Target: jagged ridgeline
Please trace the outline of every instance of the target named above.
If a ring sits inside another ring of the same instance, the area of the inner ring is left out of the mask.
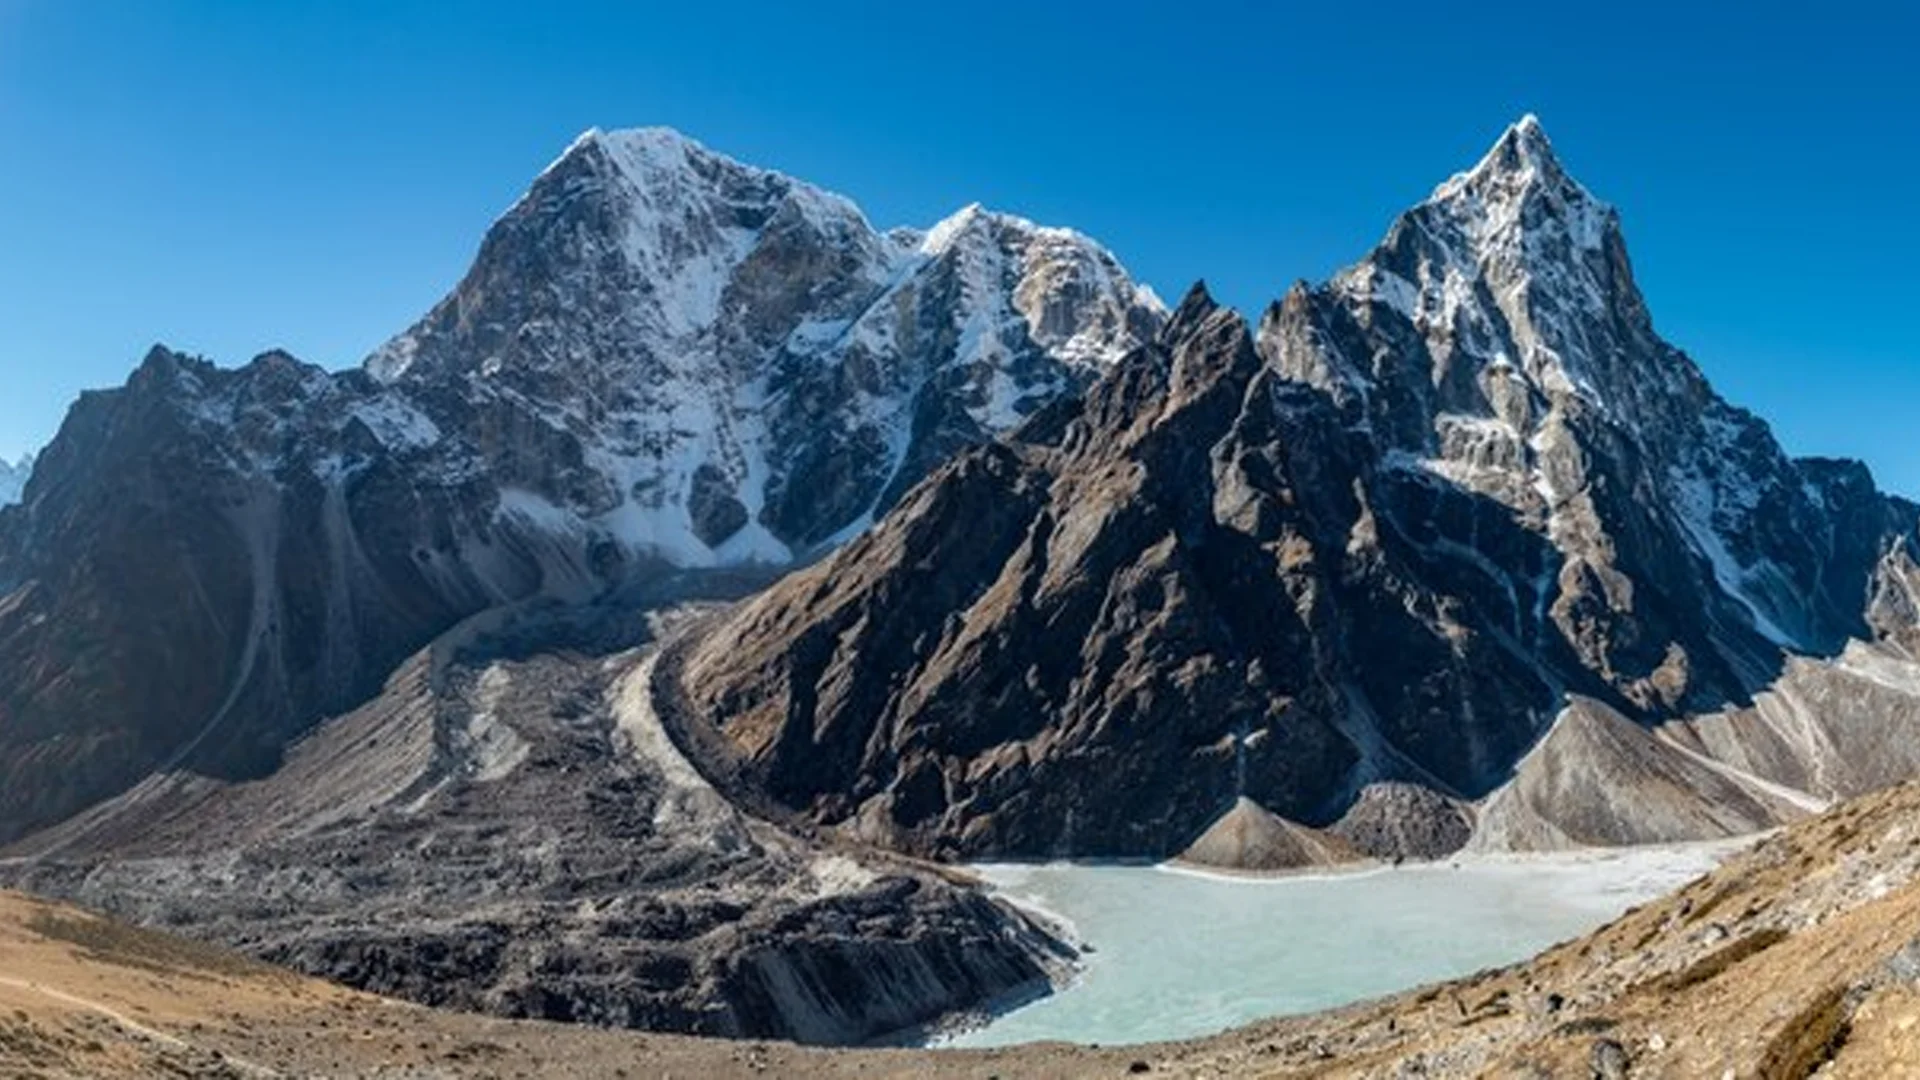
[[[1789,458],[1760,420],[1717,397],[1690,359],[1658,336],[1632,275],[1617,214],[1568,175],[1532,117],[1506,132],[1486,158],[1401,217],[1366,259],[1319,287],[1297,286],[1252,331],[1196,286],[1159,334],[1089,389],[1000,443],[965,452],[911,492],[873,531],[753,600],[688,651],[678,670],[690,710],[717,733],[727,764],[804,817],[882,843],[944,856],[1175,854],[1243,792],[1262,806],[1380,855],[1431,854],[1463,842],[1480,801],[1478,844],[1497,848],[1661,840],[1753,830],[1915,771],[1920,759],[1914,666],[1916,507],[1881,494],[1858,463]]]
[[[0,878],[228,942],[320,974],[435,1004],[612,1024],[823,1041],[862,1040],[1041,986],[1063,955],[1043,927],[897,851],[943,857],[1141,855],[1256,865],[1717,836],[1763,827],[1920,772],[1920,509],[1880,493],[1860,464],[1787,457],[1762,422],[1717,397],[1686,356],[1659,338],[1633,281],[1617,214],[1568,175],[1531,118],[1394,224],[1367,258],[1323,285],[1294,287],[1253,326],[1196,287],[1172,313],[1087,237],[970,206],[929,230],[876,231],[849,201],[656,129],[583,135],[492,228],[454,292],[355,371],[331,373],[272,352],[235,371],[156,347],[122,389],[84,394],[0,521]]]

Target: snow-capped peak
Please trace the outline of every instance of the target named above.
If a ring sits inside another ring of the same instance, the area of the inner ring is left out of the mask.
[[[725,174],[747,179],[751,185],[790,200],[818,223],[856,221],[862,230],[872,231],[863,214],[851,200],[796,179],[782,172],[749,165],[716,151],[674,129],[662,125],[601,132],[594,128],[595,140],[601,144],[631,182],[642,189],[659,183],[664,175],[688,171],[720,177]]]
[[[26,454],[15,464],[10,464],[0,458],[0,508],[19,502],[34,465],[34,455]]]
[[[1474,167],[1441,183],[1422,206],[1438,209],[1466,225],[1470,236],[1480,244],[1496,243],[1522,231],[1562,227],[1579,251],[1599,251],[1615,212],[1610,205],[1598,199],[1566,171],[1537,117],[1530,113],[1509,127]]]
[[[851,201],[778,172],[741,163],[667,127],[583,132],[493,227],[466,279],[425,318],[368,359],[368,371],[400,389],[523,417],[527,432],[561,431],[567,447],[515,487],[628,547],[683,566],[740,560],[777,561],[862,523],[962,442],[1001,434],[1152,335],[1164,309],[1105,249],[1080,234],[969,205],[929,230],[877,231]],[[946,418],[923,432],[922,417],[932,408]]]
[[[611,158],[630,182],[643,188],[657,182],[662,174],[682,172],[692,168],[699,159],[746,169],[738,163],[708,150],[702,145],[672,129],[663,127],[642,127],[609,132],[594,128],[580,142],[585,146],[597,146]]]
[[[595,126],[584,131],[560,154],[542,175],[579,153],[597,148],[605,151],[624,167],[628,167],[639,178],[652,171],[685,168],[695,158],[712,159],[744,170],[751,168],[711,150],[696,140],[670,127],[652,126],[608,130]]]
[[[1618,230],[1617,212],[1566,173],[1538,119],[1530,114],[1508,128],[1475,166],[1440,184],[1428,199],[1403,215],[1368,259],[1335,277],[1333,287],[1358,301],[1382,303],[1408,317],[1438,346],[1443,342],[1471,345],[1485,362],[1518,363],[1531,380],[1559,391],[1578,389],[1594,398],[1592,363],[1607,352],[1588,338],[1614,313],[1643,311],[1629,274],[1608,243]],[[1487,344],[1492,338],[1513,337],[1504,347]]]
[[[1565,415],[1591,413],[1630,426],[1651,425],[1684,392],[1690,376],[1653,344],[1651,325],[1627,264],[1616,212],[1567,174],[1537,118],[1529,115],[1508,128],[1477,164],[1438,186],[1431,197],[1401,216],[1369,257],[1332,279],[1331,290],[1364,313],[1365,321],[1403,326],[1424,343],[1428,361],[1382,366],[1333,363],[1303,368],[1301,377],[1356,387],[1389,379],[1423,402],[1427,422],[1398,428],[1416,434],[1409,450],[1444,474],[1520,506],[1576,487],[1571,477],[1548,478],[1532,466],[1561,435]],[[1381,409],[1394,398],[1378,396]]]
[[[885,280],[895,253],[851,201],[776,171],[744,164],[668,127],[643,127],[608,131],[593,127],[576,138],[493,228],[473,272],[460,288],[462,303],[445,313],[451,319],[486,302],[481,293],[522,288],[529,260],[545,264],[542,272],[566,277],[570,302],[596,301],[595,321],[628,323],[619,337],[659,358],[696,362],[702,351],[690,344],[722,322],[725,299],[750,259],[770,245],[830,250],[836,257],[786,276],[793,290],[843,290],[847,279]],[[383,346],[366,364],[370,373],[387,382],[406,376],[421,361],[420,326]],[[527,358],[545,366],[605,368],[609,350],[597,348],[542,352]],[[435,359],[461,367],[500,371],[501,356],[465,351]],[[542,314],[544,321],[563,315],[557,311]]]
[[[1529,113],[1507,128],[1485,155],[1471,168],[1455,175],[1436,187],[1428,201],[1445,200],[1476,182],[1485,183],[1489,177],[1519,174],[1569,180],[1537,115]]]
[[[970,229],[986,223],[991,216],[979,202],[972,202],[928,229],[920,239],[918,250],[923,255],[936,256],[950,249],[961,235]]]

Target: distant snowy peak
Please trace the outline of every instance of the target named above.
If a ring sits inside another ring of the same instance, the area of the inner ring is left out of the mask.
[[[27,481],[32,471],[34,460],[33,455],[29,454],[22,457],[17,463],[10,464],[0,459],[0,507],[20,502]]]
[[[1151,336],[1154,322],[1165,319],[1167,307],[1150,288],[1134,283],[1115,257],[1102,246],[1073,229],[1041,226],[1020,216],[991,212],[974,203],[931,229],[920,247],[923,253],[954,258],[1004,258],[1011,276],[1010,303],[1015,313],[1022,318],[1032,339],[1072,363],[1107,364]]]
[[[1110,252],[1082,234],[971,204],[922,233],[896,230],[897,239],[914,241],[894,268],[890,285],[826,352],[837,363],[862,355],[890,355],[913,366],[903,377],[922,380],[943,367],[970,385],[968,414],[983,430],[996,435],[1012,428],[1034,408],[1067,389],[1072,380],[1091,376],[1152,337],[1167,310],[1150,288],[1136,284]]]
[[[547,287],[561,295],[541,297],[547,309],[528,330],[542,335],[567,318],[616,316],[622,328],[605,328],[592,360],[638,347],[665,361],[744,345],[804,352],[830,344],[833,329],[847,330],[880,298],[939,262],[1009,262],[1017,271],[1008,281],[1040,343],[1064,349],[1063,359],[1092,362],[1112,358],[1144,337],[1123,332],[1127,317],[1156,319],[1165,309],[1149,288],[1135,285],[1111,253],[1083,235],[970,205],[929,229],[876,230],[853,201],[778,172],[741,163],[668,127],[589,130],[571,144],[494,227],[462,288],[421,324],[391,340],[367,360],[367,369],[385,382],[401,378],[421,359],[425,333],[461,323],[473,337],[473,311],[488,306],[489,291]],[[503,358],[467,350],[458,359],[496,373]],[[564,351],[539,358],[547,364],[581,360]],[[1102,324],[1091,329],[1078,323],[1084,315]]]
[[[1165,308],[1102,247],[1080,234],[969,206],[929,229],[876,230],[853,202],[782,173],[741,163],[667,128],[583,133],[490,229],[468,274],[430,313],[367,360],[367,373],[410,397],[471,456],[458,467],[483,475],[518,469],[516,506],[549,505],[541,520],[679,565],[786,560],[796,552],[861,528],[912,483],[964,445],[1002,434],[1154,335]],[[535,468],[526,444],[554,441],[566,451],[550,468]]]
[[[668,127],[644,127],[607,132],[591,129],[574,142],[573,150],[598,146],[613,160],[633,187],[651,201],[655,192],[670,192],[678,184],[685,190],[712,192],[752,213],[751,209],[785,201],[823,230],[850,229],[866,234],[873,231],[852,201],[775,171],[748,165],[715,151]]]
[[[988,311],[997,304],[1024,321],[1032,341],[1070,363],[1107,363],[1152,334],[1140,319],[1164,316],[1164,307],[1150,289],[1135,285],[1113,254],[1078,231],[1044,226],[972,203],[925,230],[902,227],[878,233],[853,201],[778,172],[743,164],[669,128],[649,127],[608,132],[590,131],[575,142],[575,151],[600,151],[616,165],[628,188],[629,258],[649,282],[683,278],[689,264],[696,279],[678,291],[666,315],[698,330],[722,319],[728,299],[734,312],[758,298],[722,280],[745,271],[804,275],[818,259],[810,253],[823,248],[839,255],[828,291],[842,294],[793,323],[781,345],[802,354],[822,341],[821,323],[847,316],[850,329],[866,314],[890,317],[889,298],[949,266],[964,278],[954,311],[964,341],[979,344],[981,323],[1009,313]],[[675,260],[676,252],[713,251],[716,260]],[[967,363],[984,357],[964,349],[954,359]],[[806,265],[793,267],[795,247],[803,249]]]
[[[874,282],[882,279],[894,252],[851,201],[778,172],[745,165],[669,129],[655,127],[586,135],[587,152],[596,149],[612,162],[623,182],[619,203],[625,211],[623,254],[648,284],[673,286],[657,290],[662,314],[669,328],[695,332],[712,327],[723,314],[721,307],[737,274],[754,269],[772,270],[787,247],[821,248],[838,256],[832,267],[778,267],[810,279],[819,270]],[[736,307],[749,298],[736,295]]]
[[[699,350],[689,343],[714,332],[724,313],[763,303],[776,275],[809,294],[859,292],[884,280],[894,246],[876,233],[852,202],[777,172],[745,165],[664,127],[610,131],[590,130],[575,140],[491,229],[473,268],[449,302],[456,306],[436,327],[435,313],[370,356],[367,368],[388,382],[408,373],[421,356],[423,332],[444,330],[479,309],[497,305],[499,293],[528,288],[547,290],[526,309],[540,321],[525,329],[544,334],[568,319],[617,320],[609,345],[645,348],[662,359]],[[561,365],[612,361],[605,348],[520,358]],[[440,361],[486,369],[501,356],[465,351]],[[782,259],[798,248],[814,253],[800,265]],[[507,334],[524,328],[499,325],[493,331]]]

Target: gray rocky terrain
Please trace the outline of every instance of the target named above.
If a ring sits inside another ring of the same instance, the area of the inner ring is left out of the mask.
[[[1274,871],[1349,863],[1361,858],[1357,851],[1339,838],[1286,821],[1243,796],[1177,857],[1182,862],[1198,866],[1247,871]]]
[[[589,610],[538,602],[473,618],[405,661],[373,701],[315,728],[270,778],[234,784],[181,772],[154,779],[18,846],[0,876],[35,891],[74,897],[142,922],[222,942],[313,974],[422,1003],[515,1016],[660,1030],[847,1044],[928,1023],[1010,994],[1042,993],[1072,952],[1019,914],[935,872],[879,853],[817,848],[739,812],[715,793],[676,751],[652,713],[651,676],[659,641],[685,613],[647,600],[687,589],[676,579]],[[741,578],[691,581],[691,593],[738,591]]]

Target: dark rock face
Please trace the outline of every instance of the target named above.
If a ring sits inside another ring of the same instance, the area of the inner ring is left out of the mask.
[[[693,475],[688,498],[688,510],[695,536],[711,546],[717,546],[748,523],[750,513],[731,491],[722,472],[709,464],[703,464]]]
[[[1341,809],[1338,785],[1363,769],[1365,749],[1347,734],[1359,682],[1374,680],[1408,694],[1397,672],[1361,672],[1337,643],[1344,633],[1385,635],[1410,622],[1392,565],[1346,575],[1337,568],[1363,507],[1350,486],[1328,482],[1322,452],[1345,441],[1331,414],[1264,366],[1243,323],[1196,291],[1175,315],[1165,335],[1091,390],[1058,445],[994,446],[966,453],[908,496],[876,530],[751,602],[688,659],[683,683],[697,706],[716,718],[750,770],[781,801],[871,838],[940,854],[1177,854],[1236,796],[1235,733],[1250,730],[1245,794],[1285,818],[1326,823]],[[1519,729],[1477,728],[1408,760],[1407,770],[1425,778],[1478,755],[1519,754],[1530,734],[1521,708]],[[1489,699],[1539,687],[1538,676],[1483,646],[1428,678],[1486,686]],[[1433,630],[1408,667],[1446,650]]]
[[[1372,256],[1319,289],[1298,287],[1264,316],[1258,337],[1196,290],[1151,346],[1131,355],[1075,403],[1038,416],[1010,444],[967,452],[907,495],[876,530],[748,604],[690,655],[683,681],[692,704],[725,739],[716,769],[741,771],[802,816],[868,838],[938,855],[1173,855],[1235,797],[1235,741],[1247,743],[1244,794],[1284,817],[1320,827],[1348,815],[1376,854],[1426,854],[1464,839],[1466,828],[1404,829],[1364,797],[1382,781],[1423,786],[1449,806],[1495,791],[1578,693],[1605,713],[1645,722],[1745,703],[1779,676],[1787,653],[1834,654],[1849,638],[1911,639],[1915,506],[1880,495],[1859,465],[1786,458],[1762,423],[1717,398],[1688,358],[1656,337],[1628,265],[1615,214],[1568,177],[1531,119],[1399,221]],[[1784,804],[1742,778],[1691,824],[1764,823]],[[1621,758],[1667,773],[1724,775],[1649,748]]]
[[[0,840],[125,789],[161,763],[227,776],[256,775],[275,767],[282,745],[318,710],[343,708],[372,689],[422,637],[485,602],[492,589],[530,589],[538,583],[538,565],[514,554],[517,541],[492,526],[490,494],[471,478],[424,483],[409,473],[413,452],[385,427],[404,405],[273,353],[233,373],[156,348],[123,390],[85,395],[41,460],[30,500],[0,518],[0,732]],[[462,542],[494,550],[489,566],[458,551]]]

